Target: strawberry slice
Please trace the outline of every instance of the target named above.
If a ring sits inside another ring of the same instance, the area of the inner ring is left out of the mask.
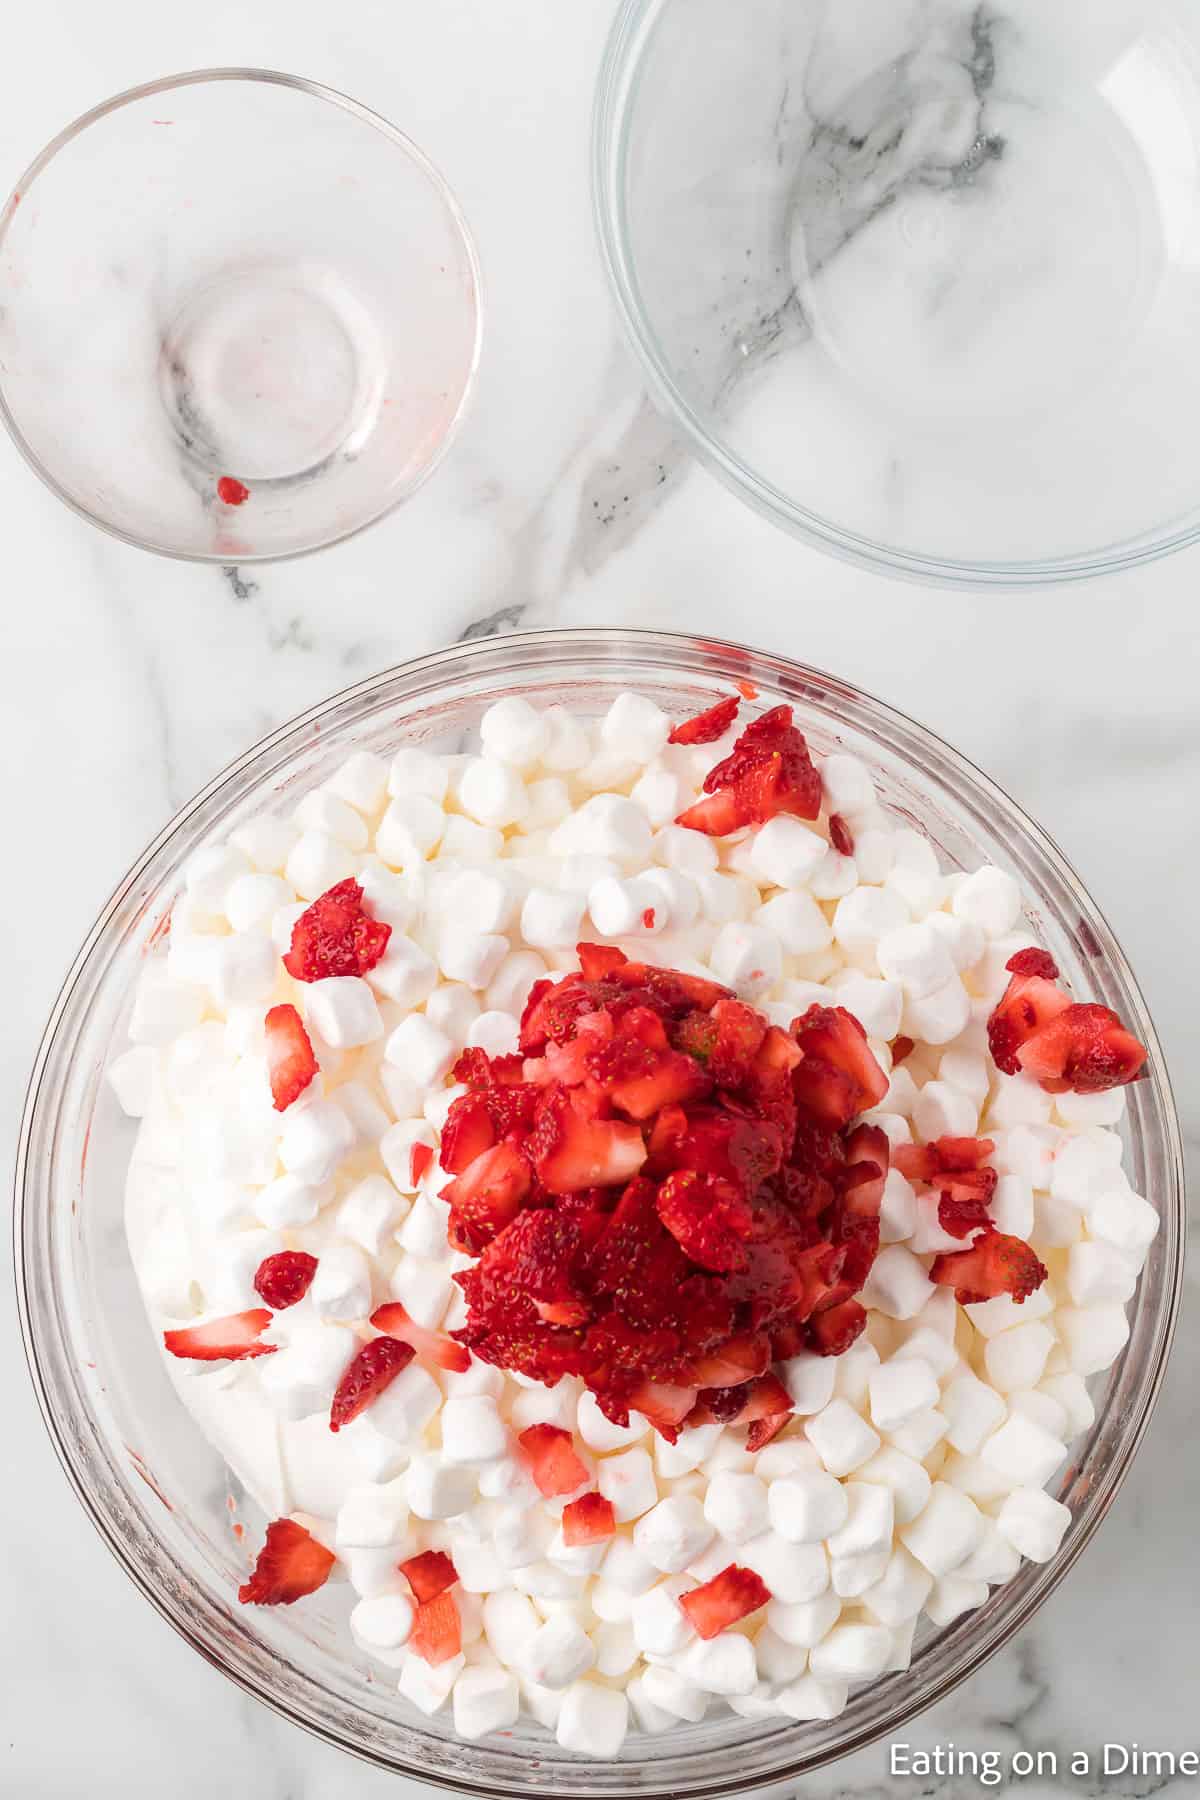
[[[843,1354],[855,1342],[865,1329],[867,1321],[866,1309],[857,1301],[850,1298],[813,1314],[808,1323],[809,1348],[817,1355],[836,1356]]]
[[[703,1268],[723,1274],[746,1263],[745,1241],[752,1231],[752,1216],[739,1186],[722,1178],[703,1175],[693,1170],[681,1170],[668,1175],[659,1188],[656,1199],[657,1214],[689,1258]]]
[[[893,1039],[891,1043],[892,1065],[893,1069],[900,1066],[913,1052],[915,1048],[915,1044],[911,1037],[900,1035]]]
[[[576,946],[584,980],[588,982],[599,982],[628,963],[628,958],[618,948],[587,943],[581,943]]]
[[[1007,972],[1023,976],[1033,976],[1053,982],[1059,979],[1059,970],[1052,956],[1042,948],[1030,947],[1014,954],[1005,965]]]
[[[610,1501],[598,1493],[592,1492],[565,1506],[562,1513],[561,1526],[564,1544],[570,1547],[591,1545],[614,1535],[616,1527],[614,1510]]]
[[[856,1115],[880,1103],[888,1091],[888,1079],[871,1054],[863,1027],[853,1015],[841,1007],[825,1008],[814,1004],[791,1025],[792,1036],[804,1055],[792,1076],[796,1104],[821,1122],[835,1128],[847,1126]]]
[[[668,742],[677,745],[701,745],[713,742],[721,738],[734,722],[739,711],[740,701],[737,696],[730,696],[717,702],[707,709],[673,727],[669,734]]]
[[[481,1155],[496,1144],[496,1135],[486,1097],[477,1091],[458,1096],[450,1106],[442,1130],[439,1160],[442,1169],[453,1175],[461,1174]]]
[[[462,1646],[461,1619],[452,1593],[447,1590],[417,1606],[407,1648],[433,1668],[460,1654]]]
[[[433,1161],[434,1152],[431,1146],[416,1142],[410,1149],[410,1180],[413,1187],[418,1187]]]
[[[308,1086],[317,1072],[318,1066],[308,1034],[296,1008],[288,1002],[269,1009],[265,1018],[266,1054],[270,1086],[275,1110],[282,1111],[289,1107]]]
[[[984,1170],[996,1147],[992,1139],[943,1136],[924,1145],[898,1144],[891,1151],[892,1162],[906,1178],[941,1185],[941,1176]]]
[[[746,1441],[746,1450],[751,1453],[758,1451],[775,1438],[789,1422],[793,1416],[791,1410],[779,1412],[751,1422],[748,1429]]]
[[[420,1604],[431,1601],[458,1581],[458,1575],[451,1557],[446,1552],[430,1550],[419,1554],[399,1564],[399,1569],[408,1581],[415,1597]]]
[[[285,968],[295,980],[307,983],[335,976],[365,976],[382,958],[391,934],[390,925],[372,918],[364,909],[363,889],[352,877],[333,886],[312,903],[294,924],[289,950],[282,959]]]
[[[691,1361],[688,1373],[697,1386],[706,1389],[732,1389],[754,1380],[765,1373],[770,1361],[770,1347],[763,1336],[746,1334],[729,1338],[717,1348]]]
[[[648,1419],[655,1430],[670,1442],[674,1442],[681,1427],[696,1403],[697,1388],[651,1380],[643,1380],[629,1392],[628,1407],[639,1412]]]
[[[688,1422],[689,1426],[716,1423],[731,1425],[749,1424],[791,1412],[792,1406],[790,1396],[780,1380],[771,1372],[734,1387],[701,1388]]]
[[[541,1185],[550,1194],[567,1194],[587,1188],[611,1186],[628,1182],[645,1162],[646,1151],[641,1133],[635,1124],[588,1117],[575,1094],[563,1091],[549,1094],[540,1104],[526,1148],[533,1161]]]
[[[767,712],[743,730],[730,755],[709,772],[703,787],[708,798],[681,813],[676,823],[714,835],[723,835],[744,825],[762,823],[784,811],[806,819],[816,819],[821,807],[821,779],[811,760],[804,737],[792,722],[791,707],[781,706]]]
[[[936,1256],[929,1273],[932,1282],[953,1287],[960,1305],[969,1305],[1007,1293],[1020,1304],[1047,1279],[1048,1272],[1031,1247],[1022,1239],[988,1228],[977,1238],[968,1250]]]
[[[712,1639],[769,1603],[773,1596],[760,1577],[753,1571],[732,1563],[710,1581],[680,1596],[679,1603],[700,1638],[706,1640]]]
[[[944,1192],[939,1196],[938,1211],[938,1221],[942,1230],[949,1236],[964,1239],[975,1229],[987,1226],[992,1223],[985,1200],[978,1197],[956,1198],[952,1193]]]
[[[725,790],[696,802],[676,817],[675,824],[712,836],[727,836],[739,829],[744,820],[743,808],[733,790]]]
[[[290,1604],[320,1588],[327,1580],[336,1558],[303,1527],[286,1517],[268,1524],[265,1541],[249,1580],[238,1588],[238,1599],[243,1604],[266,1605]]]
[[[540,1423],[528,1428],[519,1435],[518,1442],[522,1458],[540,1492],[547,1498],[572,1492],[588,1479],[588,1470],[575,1451],[571,1434],[562,1428]]]
[[[1135,1081],[1142,1071],[1149,1052],[1122,1024],[1117,1014],[1103,1005],[1074,1003],[1034,1031],[1016,1050],[1016,1059],[1021,1068],[1049,1092],[1071,1091],[1082,1094],[1101,1092]]]
[[[305,1252],[284,1251],[265,1258],[256,1271],[253,1284],[256,1292],[273,1311],[285,1310],[301,1300],[311,1284],[318,1265],[317,1258]]]
[[[418,1325],[410,1317],[400,1302],[389,1302],[380,1306],[371,1316],[370,1323],[378,1330],[410,1346],[421,1361],[451,1372],[462,1373],[470,1367],[470,1354],[448,1337]]]
[[[1008,987],[989,1017],[987,1027],[989,1048],[995,1065],[1006,1074],[1015,1075],[1020,1068],[1016,1053],[1028,1037],[1071,1005],[1069,997],[1047,976],[1037,970],[1055,966],[1043,951],[1017,952],[1006,966],[1011,975]]]
[[[364,1343],[348,1365],[339,1381],[331,1403],[330,1428],[335,1433],[366,1410],[412,1360],[415,1354],[412,1344],[387,1336],[380,1336]]]
[[[443,1189],[441,1197],[451,1205],[450,1246],[460,1251],[477,1254],[518,1215],[532,1184],[530,1166],[515,1144],[505,1141],[486,1150],[472,1161],[465,1170]]]
[[[271,1321],[272,1313],[263,1307],[164,1332],[163,1340],[168,1353],[180,1358],[201,1361],[244,1360],[274,1353],[278,1346],[261,1343],[261,1334]]]
[[[850,857],[854,855],[854,840],[852,832],[843,816],[838,813],[831,813],[828,819],[831,844],[836,851],[843,856]]]

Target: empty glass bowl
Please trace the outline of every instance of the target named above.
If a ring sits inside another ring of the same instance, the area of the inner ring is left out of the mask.
[[[599,83],[593,164],[600,239],[622,317],[657,397],[710,468],[765,514],[832,553],[893,573],[973,587],[1066,580],[1145,561],[1200,537],[1200,360],[1195,350],[1200,288],[1200,13],[1183,0],[1010,0],[1004,7],[955,0],[621,0]]]
[[[229,563],[292,556],[347,537],[409,497],[442,456],[466,403],[480,348],[479,277],[474,251],[457,203],[432,165],[401,131],[357,103],[317,84],[269,71],[218,69],[161,79],[106,101],[62,132],[25,172],[0,216],[0,413],[35,471],[78,512],[125,540],[174,557]]]
[[[90,933],[57,1002],[33,1073],[18,1158],[16,1263],[23,1329],[38,1394],[57,1451],[88,1512],[132,1579],[185,1638],[248,1691],[331,1742],[424,1783],[484,1796],[713,1797],[755,1791],[790,1794],[803,1773],[899,1728],[973,1670],[1031,1616],[1072,1564],[1107,1511],[1146,1425],[1163,1372],[1180,1291],[1183,1249],[1182,1157],[1177,1123],[1153,1028],[1124,958],[1095,906],[1050,840],[989,780],[926,730],[848,685],[789,661],[698,638],[614,630],[522,634],[450,648],[370,679],[293,720],[234,763],[172,821],[131,870]],[[928,835],[948,868],[995,860],[1016,873],[1027,897],[1028,917],[1075,989],[1118,1009],[1151,1050],[1148,1078],[1129,1089],[1127,1169],[1163,1221],[1130,1310],[1131,1337],[1117,1365],[1095,1383],[1096,1423],[1076,1444],[1055,1488],[1074,1516],[1059,1554],[1044,1567],[1028,1563],[979,1610],[921,1638],[911,1667],[858,1691],[841,1717],[826,1723],[746,1722],[727,1713],[650,1738],[634,1732],[613,1762],[579,1760],[526,1717],[511,1731],[475,1743],[456,1740],[446,1712],[427,1720],[400,1698],[386,1672],[370,1666],[348,1634],[349,1588],[333,1582],[294,1608],[240,1608],[235,1595],[265,1524],[182,1405],[156,1349],[125,1244],[123,1193],[134,1130],[103,1078],[107,1061],[121,1050],[132,989],[147,948],[161,939],[191,851],[265,808],[289,809],[356,748],[390,753],[406,742],[455,751],[471,743],[484,709],[503,694],[600,714],[621,690],[637,688],[680,717],[710,704],[736,681],[754,683],[763,708],[786,699],[821,754],[841,746],[869,762],[887,806]],[[235,1535],[230,1498],[246,1522],[245,1542]]]

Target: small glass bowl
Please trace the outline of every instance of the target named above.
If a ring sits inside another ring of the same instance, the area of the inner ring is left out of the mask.
[[[937,6],[803,5],[787,0],[620,0],[598,84],[594,124],[594,189],[599,236],[619,312],[656,397],[709,468],[762,513],[828,552],[886,573],[970,588],[1061,582],[1146,562],[1200,538],[1200,361],[1193,352],[1200,293],[1200,16],[1186,0],[1019,0],[1004,8],[947,0]]]
[[[97,920],[64,985],[36,1060],[22,1130],[16,1183],[16,1262],[24,1338],[41,1406],[60,1458],[87,1511],[131,1578],[185,1638],[247,1691],[330,1742],[429,1785],[489,1796],[710,1796],[786,1790],[805,1772],[896,1730],[971,1673],[1035,1613],[1104,1518],[1146,1427],[1161,1380],[1180,1294],[1184,1225],[1181,1139],[1149,1014],[1109,928],[1054,844],[993,783],[928,731],[843,682],[786,660],[717,642],[662,633],[609,630],[526,634],[453,647],[365,681],[295,719],[234,763],[176,817],[139,860]],[[647,693],[678,717],[711,703],[735,682],[754,684],[763,707],[787,700],[818,752],[842,747],[870,763],[888,808],[930,838],[945,866],[970,868],[991,859],[1015,872],[1028,899],[1027,917],[1076,989],[1118,1009],[1151,1050],[1148,1078],[1129,1089],[1127,1164],[1132,1181],[1158,1208],[1162,1224],[1130,1310],[1131,1337],[1117,1365],[1096,1383],[1097,1417],[1056,1484],[1074,1517],[1058,1555],[1046,1566],[1027,1563],[978,1610],[920,1639],[911,1668],[870,1684],[830,1723],[746,1723],[728,1714],[654,1738],[633,1734],[616,1761],[590,1762],[567,1753],[529,1719],[491,1741],[458,1741],[446,1715],[421,1718],[351,1643],[346,1586],[333,1583],[293,1609],[241,1608],[234,1597],[264,1523],[181,1405],[155,1348],[125,1244],[122,1191],[134,1132],[103,1078],[106,1062],[121,1049],[132,988],[146,951],[162,939],[190,852],[263,808],[292,805],[355,748],[391,753],[406,741],[451,751],[466,747],[486,706],[507,693],[600,713],[622,689]],[[231,1501],[248,1521],[245,1543],[231,1529]]]
[[[22,176],[0,215],[0,414],[35,472],[78,513],[129,543],[182,559],[242,563],[296,556],[351,536],[410,496],[443,456],[466,406],[480,350],[479,270],[463,216],[441,176],[403,132],[356,102],[313,82],[267,70],[212,69],[163,78],[107,100],[61,132]]]

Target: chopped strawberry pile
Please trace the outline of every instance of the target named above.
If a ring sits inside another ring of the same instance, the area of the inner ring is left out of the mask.
[[[289,1003],[276,1005],[267,1012],[264,1023],[267,1067],[274,1109],[280,1112],[288,1108],[308,1086],[317,1072],[318,1066],[308,1034],[296,1008]]]
[[[680,1596],[679,1603],[701,1640],[711,1639],[768,1603],[773,1596],[756,1572],[732,1563],[708,1582]]]
[[[993,1060],[1004,1073],[1026,1072],[1048,1092],[1096,1093],[1130,1083],[1143,1073],[1148,1051],[1126,1028],[1116,1013],[1103,1005],[1074,1003],[1058,984],[1058,969],[1047,952],[1029,948],[1014,955],[1006,965],[1012,979],[988,1021],[988,1039]]]
[[[738,738],[731,753],[710,771],[703,784],[705,797],[679,815],[677,824],[711,835],[725,835],[747,825],[763,823],[783,812],[806,819],[815,819],[820,812],[822,791],[820,774],[812,762],[804,735],[793,725],[791,708],[785,705],[771,709],[747,726]]]
[[[731,696],[717,702],[711,707],[674,727],[669,734],[668,742],[677,745],[702,745],[713,742],[722,737],[734,722],[739,711],[740,701],[737,696]]]
[[[364,909],[362,887],[352,877],[333,886],[312,903],[294,924],[289,950],[282,960],[292,978],[307,983],[331,977],[364,976],[382,959],[391,933],[390,925],[372,918]]]
[[[966,1305],[981,1302],[1006,1293],[1020,1304],[1047,1279],[1048,1272],[1030,1245],[1020,1238],[1001,1233],[989,1224],[968,1249],[936,1256],[929,1273],[932,1282],[953,1287],[959,1304]]]
[[[454,1074],[469,1090],[450,1107],[441,1152],[453,1245],[478,1259],[455,1277],[469,1302],[467,1323],[452,1336],[481,1359],[552,1385],[565,1373],[583,1378],[607,1416],[624,1425],[633,1407],[670,1440],[684,1423],[718,1419],[748,1426],[756,1448],[776,1434],[791,1413],[791,1400],[769,1365],[802,1349],[837,1355],[864,1329],[865,1311],[855,1302],[879,1247],[879,1211],[890,1155],[884,1132],[852,1121],[888,1087],[857,1022],[842,1009],[813,1007],[786,1032],[709,980],[628,961],[618,949],[580,945],[581,971],[534,986],[521,1024],[520,1055],[491,1058],[478,1048],[463,1053]],[[568,1493],[587,1478],[566,1434],[536,1426],[521,1441],[542,1492]]]
[[[418,1603],[431,1601],[458,1581],[458,1575],[451,1557],[444,1551],[425,1551],[399,1564],[400,1571],[406,1578]]]
[[[203,1361],[244,1360],[273,1353],[277,1347],[260,1341],[262,1332],[271,1321],[272,1313],[264,1306],[195,1325],[163,1332],[164,1344],[169,1353],[179,1358]]]
[[[564,1506],[561,1525],[564,1544],[569,1547],[586,1546],[602,1541],[614,1535],[616,1527],[614,1510],[611,1502],[598,1493],[591,1492]]]
[[[415,1352],[412,1345],[388,1336],[380,1336],[365,1342],[352,1359],[340,1378],[332,1400],[330,1415],[330,1429],[335,1433],[359,1416],[391,1383],[413,1359]]]
[[[336,1558],[301,1525],[287,1518],[274,1521],[268,1525],[264,1544],[249,1580],[238,1589],[240,1603],[260,1605],[289,1604],[315,1591],[326,1582]]]
[[[286,1310],[304,1297],[315,1275],[318,1264],[317,1258],[307,1252],[297,1251],[283,1251],[265,1258],[256,1271],[253,1284],[264,1303],[274,1311]]]

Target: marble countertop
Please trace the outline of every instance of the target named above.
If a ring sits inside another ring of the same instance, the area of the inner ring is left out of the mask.
[[[170,69],[238,62],[295,69],[350,92],[402,124],[445,170],[475,228],[488,280],[487,348],[476,402],[454,454],[406,510],[332,553],[250,572],[166,563],[110,540],[67,513],[0,439],[0,511],[6,603],[0,633],[0,756],[8,773],[7,960],[1,1131],[9,1161],[32,1050],[65,967],[100,903],[143,844],[191,793],[267,728],[366,673],[453,640],[536,626],[636,623],[732,636],[827,667],[913,713],[991,772],[1064,846],[1126,945],[1164,1039],[1193,1153],[1200,1139],[1196,969],[1171,949],[1192,943],[1200,865],[1200,712],[1196,705],[1198,551],[1116,579],[1056,593],[981,599],[899,585],[827,560],[765,524],[694,465],[649,408],[606,296],[591,232],[586,119],[610,3],[355,0],[347,9],[301,0],[211,0],[202,8],[165,7],[154,0],[40,0],[0,81],[0,186],[67,120],[102,96]],[[0,1295],[0,1389],[9,1477],[0,1491],[8,1628],[0,1639],[0,1790],[26,1800],[105,1795],[240,1800],[373,1800],[404,1786],[322,1746],[242,1695],[193,1654],[141,1600],[92,1532],[60,1473],[32,1404],[7,1287]],[[1200,1352],[1200,1312],[1187,1306],[1157,1418],[1110,1518],[1072,1576],[1012,1645],[905,1735],[915,1743],[999,1748],[1093,1749],[1107,1739],[1178,1751],[1198,1743],[1191,1685],[1200,1620],[1195,1514],[1200,1448],[1191,1365]],[[812,1778],[812,1795],[969,1793],[969,1778],[893,1777],[881,1744]],[[1162,1781],[1128,1775],[1103,1791],[1145,1795]],[[1048,1796],[1058,1784],[1034,1776],[1023,1791]]]

